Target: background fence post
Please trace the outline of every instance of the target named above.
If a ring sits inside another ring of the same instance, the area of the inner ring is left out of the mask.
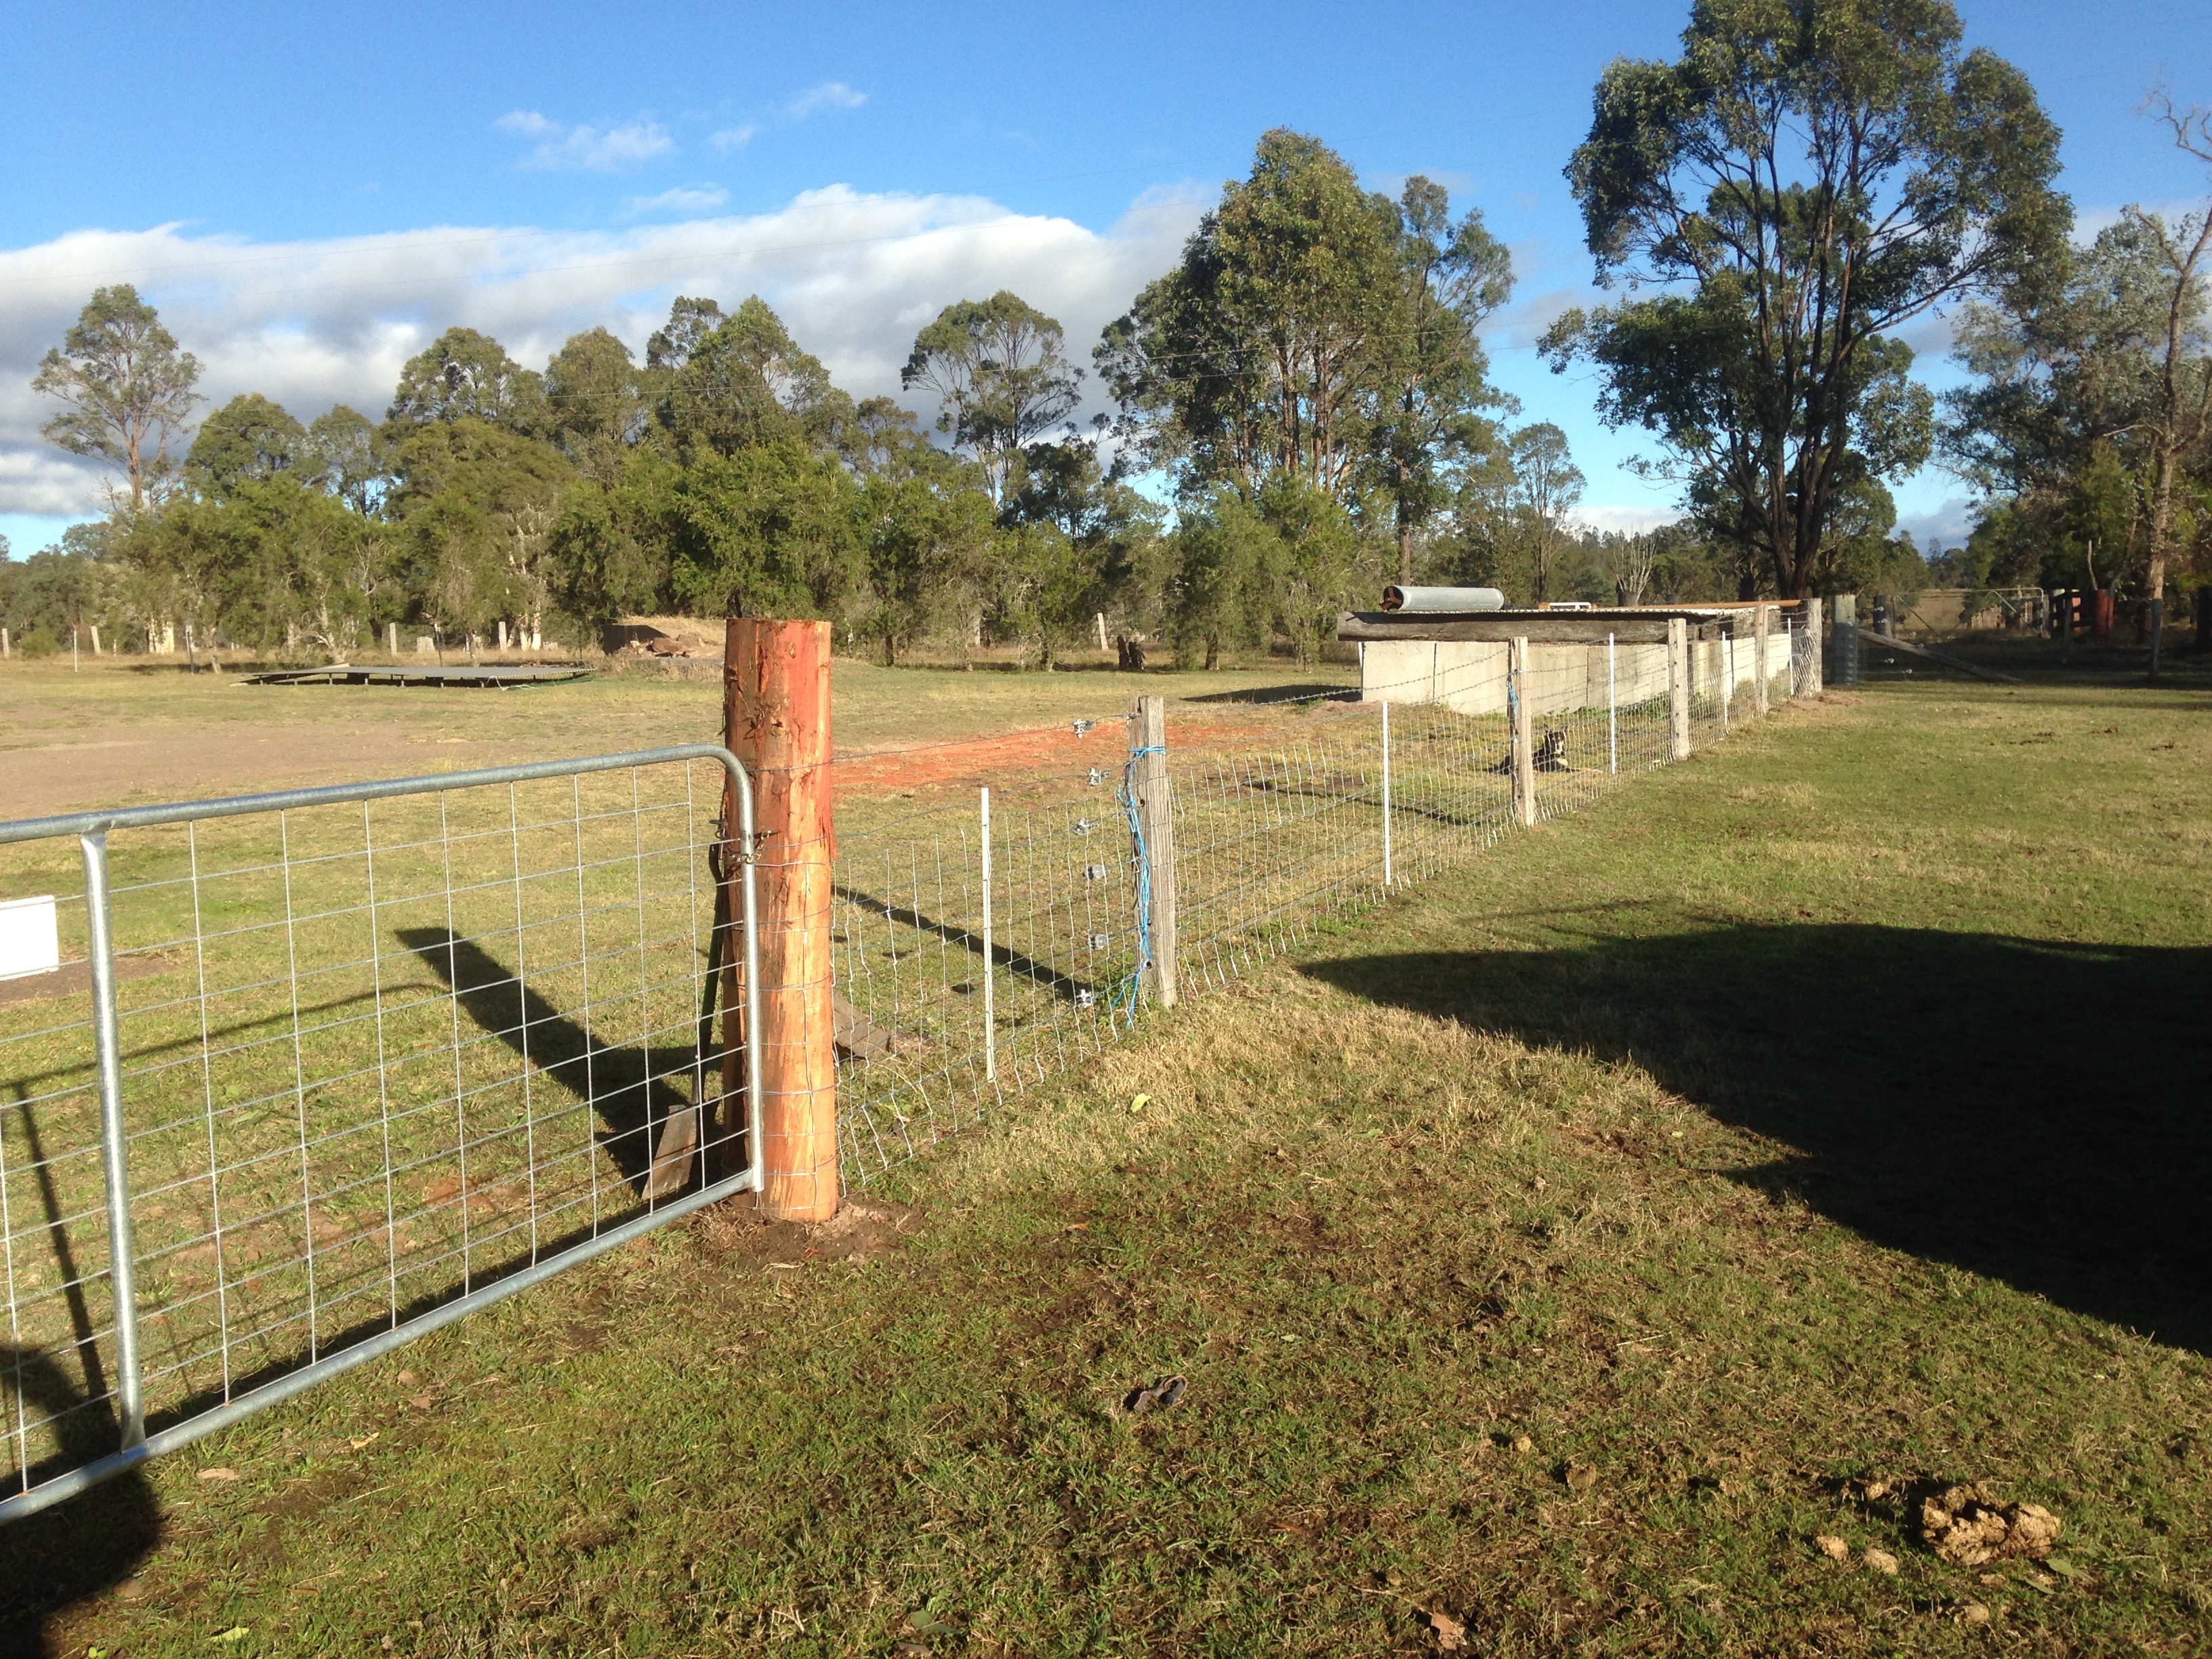
[[[1524,638],[1509,640],[1508,680],[1509,699],[1509,739],[1513,817],[1522,827],[1533,827],[1536,822],[1533,755],[1532,717],[1526,684],[1529,643]]]
[[[1817,597],[1805,599],[1802,622],[1802,640],[1801,643],[1806,665],[1803,684],[1804,694],[1818,695],[1825,684],[1821,647],[1824,622],[1824,602]]]
[[[1829,632],[1832,660],[1824,676],[1824,682],[1849,686],[1860,683],[1860,642],[1856,629],[1856,594],[1838,594],[1831,601]]]
[[[1755,715],[1765,716],[1770,710],[1768,684],[1771,608],[1762,602],[1755,609],[1754,632],[1755,672],[1753,704]]]
[[[1616,636],[1609,632],[1607,638],[1608,731],[1608,772],[1614,775],[1618,774],[1618,748],[1617,656]]]
[[[1676,761],[1686,759],[1691,752],[1690,722],[1690,650],[1686,618],[1676,617],[1668,619],[1668,655],[1670,711],[1670,758]]]
[[[1146,917],[1151,960],[1139,964],[1161,1007],[1173,1007],[1176,1000],[1176,871],[1169,769],[1165,746],[1164,697],[1142,695],[1133,700],[1131,712],[1132,789],[1148,872],[1149,910]]]
[[[1386,696],[1381,704],[1382,881],[1386,889],[1393,885],[1392,840],[1391,763],[1389,727],[1389,702]]]
[[[993,899],[993,856],[989,788],[986,787],[980,791],[982,971],[986,1081],[995,1086],[997,1080],[995,1044],[995,967]]]
[[[732,617],[726,627],[725,742],[754,778],[761,1030],[743,1035],[760,1044],[762,1206],[775,1218],[812,1221],[832,1218],[840,1202],[830,926],[834,849],[831,785],[830,629],[825,622]]]

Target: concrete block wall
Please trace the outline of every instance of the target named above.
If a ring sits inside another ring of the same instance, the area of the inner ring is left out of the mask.
[[[1441,704],[1467,715],[1505,712],[1507,651],[1504,642],[1365,641],[1360,645],[1362,701]],[[1606,646],[1531,643],[1528,692],[1532,714],[1540,715],[1607,707],[1608,666]],[[1747,621],[1735,641],[1697,641],[1691,646],[1692,696],[1731,678],[1729,698],[1747,697],[1759,669],[1755,636]],[[1662,643],[1616,644],[1612,665],[1613,698],[1622,708],[1668,696],[1667,648]],[[1786,678],[1790,666],[1790,637],[1777,618],[1767,640],[1766,672],[1770,678]]]
[[[1361,644],[1362,701],[1441,704],[1465,714],[1503,714],[1506,709],[1506,644],[1500,642],[1367,641]],[[1608,652],[1604,646],[1531,643],[1528,692],[1531,714],[1539,715],[1607,707]],[[1666,648],[1662,643],[1617,645],[1614,649],[1613,694],[1625,706],[1668,696]]]

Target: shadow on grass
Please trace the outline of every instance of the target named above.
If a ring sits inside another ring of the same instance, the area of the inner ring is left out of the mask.
[[[659,1127],[688,1103],[667,1079],[691,1073],[696,1053],[688,1043],[655,1043],[651,1051],[606,1044],[528,986],[480,945],[441,928],[402,929],[398,938],[447,983],[468,1018],[591,1105],[599,1115],[600,1142],[635,1190],[642,1191]],[[0,1655],[41,1653],[47,1624],[74,1604],[120,1583],[161,1540],[161,1510],[143,1470],[131,1470],[27,1519],[0,1525]],[[94,1314],[75,1288],[80,1280],[58,1195],[42,1192],[78,1338],[72,1358],[83,1382],[72,1380],[58,1353],[0,1346],[0,1375],[10,1409],[19,1403],[33,1425],[53,1418],[58,1447],[28,1473],[33,1486],[114,1452],[119,1437],[94,1335]],[[335,1352],[388,1327],[381,1316],[324,1336],[325,1352]],[[301,1355],[236,1379],[241,1395],[294,1367]],[[204,1394],[161,1412],[156,1425],[185,1419],[215,1402]],[[425,1295],[400,1308],[396,1317],[410,1320],[449,1298],[451,1290]],[[42,1181],[48,1160],[37,1154],[36,1119],[18,1108]],[[582,1242],[589,1228],[544,1243],[547,1256]],[[477,1272],[479,1286],[525,1262]]]
[[[672,1112],[687,1110],[689,1103],[665,1079],[691,1072],[695,1051],[690,1045],[656,1043],[649,1054],[641,1048],[617,1048],[593,1038],[584,1024],[557,1009],[477,943],[439,927],[399,929],[396,937],[450,987],[461,1008],[483,1031],[495,1037],[592,1107],[601,1121],[600,1143],[625,1179],[641,1194],[651,1164],[654,1139]]]
[[[1805,1155],[1733,1173],[1746,1182],[1787,1189],[1876,1243],[1964,1267],[2167,1342],[2212,1354],[2212,1237],[2203,1223],[2212,1186],[2212,1090],[2192,1023],[2212,994],[2212,949],[2096,946],[1926,930],[1841,925],[1733,927],[1534,950],[1352,957],[1304,964],[1308,975],[1370,1000],[1614,1061],[1631,1060],[1720,1120],[1781,1140]]]
[[[161,1540],[164,1526],[159,1506],[143,1470],[134,1469],[33,1516],[0,1525],[0,1651],[12,1656],[60,1652],[46,1637],[49,1620],[81,1600],[109,1590],[129,1577]],[[105,1401],[92,1403],[50,1354],[0,1346],[0,1370],[9,1377],[15,1396],[33,1422],[52,1416],[60,1443],[58,1456],[31,1471],[33,1482],[113,1453],[118,1443],[118,1425]]]
[[[1362,696],[1358,688],[1325,683],[1299,683],[1266,685],[1179,698],[1179,702],[1199,705],[1217,704],[1261,704],[1319,700],[1358,702]]]

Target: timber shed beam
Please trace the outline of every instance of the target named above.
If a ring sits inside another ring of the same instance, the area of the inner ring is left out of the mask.
[[[1340,641],[1505,642],[1520,638],[1532,643],[1602,645],[1610,638],[1619,644],[1665,643],[1670,615],[1644,611],[1626,615],[1584,612],[1392,613],[1343,613],[1335,636]],[[1701,616],[1686,619],[1691,640],[1717,641],[1724,636],[1724,624]]]

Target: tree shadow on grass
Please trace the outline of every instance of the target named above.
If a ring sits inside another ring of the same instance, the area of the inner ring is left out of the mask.
[[[1875,1243],[1966,1268],[2171,1343],[2212,1354],[2212,1237],[2203,1222],[2212,1178],[2212,1088],[2193,1023],[2212,996],[2212,950],[2094,945],[1873,926],[1727,927],[1650,938],[1600,939],[1555,949],[1350,957],[1304,965],[1308,975],[1371,1000],[1612,1060],[1631,1060],[1719,1119],[1784,1141],[1806,1156],[1735,1172],[1742,1181],[1788,1189]]]

